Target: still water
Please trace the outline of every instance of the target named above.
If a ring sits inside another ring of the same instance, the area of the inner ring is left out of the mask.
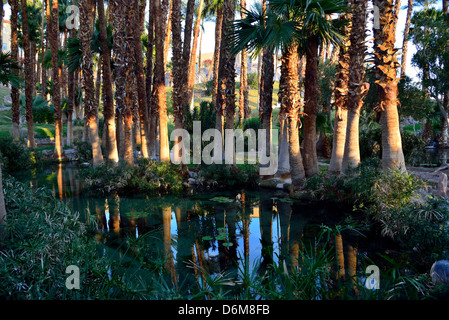
[[[308,205],[297,202],[292,203],[283,192],[234,190],[226,192],[206,193],[199,193],[187,196],[166,196],[151,197],[144,195],[136,195],[132,197],[86,195],[83,191],[82,181],[79,175],[79,168],[75,165],[63,165],[59,164],[38,169],[32,172],[22,172],[15,175],[18,180],[28,183],[32,187],[47,187],[53,191],[54,196],[66,202],[71,209],[80,213],[80,217],[88,224],[96,228],[95,236],[105,247],[116,250],[125,250],[123,244],[128,238],[138,239],[143,236],[152,249],[155,258],[164,257],[164,267],[173,274],[180,276],[191,271],[189,264],[196,264],[211,274],[234,270],[246,262],[252,268],[265,269],[269,264],[281,262],[289,268],[297,267],[301,250],[306,242],[315,244],[322,225],[333,227],[348,216],[339,208],[328,208],[324,205]],[[330,244],[337,247],[336,259],[349,274],[354,274],[357,267],[357,257],[384,250],[383,244],[354,235],[343,239],[334,237],[329,239]]]

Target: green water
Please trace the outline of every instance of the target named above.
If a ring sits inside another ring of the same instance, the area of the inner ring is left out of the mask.
[[[125,239],[145,237],[145,241],[151,246],[155,260],[163,256],[165,268],[173,274],[179,276],[193,271],[189,266],[193,263],[198,265],[211,274],[234,270],[245,261],[253,268],[257,268],[262,271],[273,262],[283,262],[288,268],[298,266],[300,254],[306,242],[315,244],[322,225],[334,227],[350,215],[342,209],[320,203],[311,205],[287,200],[285,192],[233,190],[225,192],[194,193],[187,196],[172,196],[168,195],[153,197],[138,195],[131,197],[87,195],[84,191],[77,165],[54,165],[36,170],[17,173],[15,177],[35,188],[46,187],[51,189],[55,197],[60,198],[72,209],[80,213],[80,218],[96,230],[94,235],[103,246],[120,252],[125,250],[123,244]],[[380,241],[347,233],[343,238],[345,261],[345,268],[351,269],[349,262],[355,258],[385,251],[384,245]],[[331,248],[335,240],[332,236],[328,241]],[[325,248],[317,246],[319,251]]]

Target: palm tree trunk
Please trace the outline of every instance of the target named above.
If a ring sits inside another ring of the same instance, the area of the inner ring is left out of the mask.
[[[8,0],[11,8],[11,15],[10,19],[11,25],[11,49],[12,59],[18,63],[19,54],[18,47],[18,35],[17,30],[18,24],[18,20],[19,4],[18,0]],[[12,105],[11,109],[12,115],[12,136],[15,141],[19,141],[20,137],[20,96],[19,89],[13,86],[12,85],[11,91],[11,95]],[[18,75],[18,70],[13,70],[14,74]]]
[[[401,69],[401,78],[404,78],[406,74],[406,64],[407,56],[408,44],[409,34],[411,19],[413,11],[413,0],[408,0],[408,6],[407,11],[406,22],[404,31],[402,48]]]
[[[363,98],[367,93],[369,88],[368,84],[364,85],[365,66],[364,62],[366,47],[365,43],[366,31],[367,9],[367,0],[353,0],[352,28],[350,39],[349,55],[350,59],[349,64],[349,74],[348,97],[347,103],[348,111],[346,138],[342,168],[343,172],[350,167],[356,168],[360,162],[359,133],[359,126],[360,114],[363,103]]]
[[[200,0],[197,11],[198,12],[197,17],[195,21],[193,32],[194,36],[193,37],[193,44],[191,49],[189,69],[188,78],[188,96],[187,101],[190,105],[193,100],[194,92],[196,61],[196,54],[198,46],[198,38],[200,29],[200,25],[202,20],[202,12],[204,0]],[[200,66],[198,63],[198,69]]]
[[[93,160],[93,167],[97,166],[103,162],[103,158],[98,131],[97,119],[98,115],[98,110],[95,106],[94,91],[93,61],[92,60],[91,39],[93,30],[92,26],[94,18],[95,3],[94,0],[79,0],[80,16],[80,22],[79,37],[84,59],[82,65],[84,97],[83,101],[84,105],[86,121],[89,131],[90,141],[92,146]]]
[[[113,97],[110,50],[108,46],[106,24],[104,5],[103,0],[97,0],[97,7],[100,30],[100,43],[102,52],[103,64],[102,62],[103,72],[104,107],[104,130],[106,130],[106,158],[109,163],[113,164],[117,164],[119,160],[116,139],[115,116],[115,111]]]
[[[156,131],[155,124],[155,119],[156,117],[153,111],[153,102],[152,91],[153,75],[154,63],[153,59],[154,45],[154,13],[153,2],[150,0],[149,9],[148,32],[147,59],[146,80],[146,84],[147,104],[149,121],[148,124],[148,131],[147,131],[149,143],[148,147],[149,157],[154,158],[156,153],[155,148],[155,135]],[[171,5],[174,4],[172,0]],[[169,20],[171,25],[170,19]]]
[[[217,103],[218,85],[219,59],[220,61],[220,48],[222,35],[223,13],[223,7],[221,4],[217,10],[216,16],[215,33],[215,45],[214,50],[212,72],[213,76],[212,95],[212,102],[216,107]]]
[[[33,105],[32,96],[33,91],[32,84],[33,86],[32,75],[32,61],[28,19],[27,4],[26,0],[21,0],[22,10],[22,18],[23,46],[25,57],[25,91],[26,113],[28,140],[27,146],[30,148],[35,148],[34,129],[33,117],[32,110],[32,103]],[[55,111],[56,113],[56,106]]]
[[[223,9],[222,34],[220,46],[219,66],[218,75],[218,88],[216,100],[216,120],[215,127],[220,133],[223,139],[225,120],[228,128],[232,126],[233,129],[235,108],[235,87],[234,83],[235,79],[235,70],[234,72],[235,57],[231,54],[231,50],[226,41],[225,32],[227,31],[234,19],[234,5],[233,0],[225,0],[223,3]],[[220,146],[216,144],[215,148],[220,148]],[[226,114],[226,119],[224,118]]]
[[[145,158],[149,158],[149,154],[148,150],[149,148],[148,133],[148,112],[146,92],[145,83],[145,79],[143,65],[142,47],[141,38],[141,28],[136,25],[134,29],[135,30],[134,39],[134,48],[136,63],[136,76],[137,90],[139,109],[140,126],[141,134],[141,146],[142,156]],[[140,0],[135,0],[134,6],[135,17],[139,17],[139,4]]]
[[[241,125],[243,123],[243,119],[247,119],[250,115],[248,91],[248,73],[247,68],[248,70],[247,60],[248,56],[245,49],[241,51],[241,69],[240,78],[239,101],[239,121]],[[241,19],[244,19],[246,16],[246,12],[243,10],[246,9],[246,0],[240,0],[241,15]]]
[[[301,105],[301,98],[299,92],[298,61],[298,56],[296,47],[293,45],[283,51],[281,69],[282,87],[281,102],[281,107],[285,112],[287,116],[284,126],[287,126],[289,161],[290,173],[292,181],[292,187],[293,191],[297,191],[304,186],[305,178],[305,172],[303,164],[299,139],[299,113]]]
[[[156,58],[154,84],[154,89],[159,117],[160,152],[160,161],[170,161],[169,152],[168,140],[167,117],[166,92],[165,91],[165,67],[163,63],[164,61],[164,41],[165,37],[161,36],[165,34],[165,23],[162,19],[162,9],[160,0],[154,1],[155,15],[155,32],[157,36],[155,41],[156,49]]]
[[[397,20],[397,4],[392,0],[374,0],[374,4],[379,8],[380,20],[380,29],[376,32],[375,47],[374,45],[375,55],[379,58],[375,60],[378,93],[381,113],[382,139],[382,162],[384,170],[395,168],[402,170],[406,170],[402,146],[397,105],[398,105],[398,90],[397,86],[399,79],[397,78],[396,69],[399,65],[397,61],[395,45],[395,35]]]
[[[334,92],[335,119],[333,129],[333,143],[331,159],[327,175],[329,176],[334,174],[337,175],[341,173],[346,139],[347,115],[347,104],[349,75],[349,66],[350,60],[348,50],[350,45],[351,15],[347,13],[340,15],[339,19],[343,22],[347,23],[343,30],[344,36],[344,43],[340,46],[339,55],[339,61],[337,65],[338,75],[337,73],[336,86]]]
[[[264,49],[263,52],[261,72],[261,88],[259,92],[259,102],[260,100],[259,115],[261,120],[262,128],[266,131],[266,136],[267,156],[269,155],[269,151],[271,147],[272,141],[271,133],[272,127],[272,100],[274,77],[274,55],[272,50],[268,49]]]
[[[318,81],[318,52],[319,42],[317,37],[313,36],[309,38],[308,46],[306,50],[306,60],[305,83],[304,128],[304,166],[306,177],[310,177],[314,175],[318,174],[318,167],[316,147],[316,115],[318,104],[318,88],[319,90]]]
[[[68,146],[72,146],[73,142],[73,113],[75,101],[75,72],[68,70],[68,93],[67,112],[68,116],[67,117],[67,138],[66,143]],[[70,37],[73,38],[76,36],[75,29],[71,29],[70,32]]]

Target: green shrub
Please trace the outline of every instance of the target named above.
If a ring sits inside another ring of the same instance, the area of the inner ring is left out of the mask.
[[[212,164],[210,165],[202,165],[199,174],[200,177],[203,181],[203,186],[210,187],[216,189],[220,189],[240,187],[244,187],[249,189],[257,187],[259,179],[258,165],[245,164],[233,165]]]
[[[21,143],[13,141],[13,138],[10,136],[2,136],[0,139],[0,154],[2,165],[2,170],[6,172],[11,172],[26,169],[36,164],[37,160],[35,152],[25,148]]]
[[[182,167],[173,164],[169,162],[157,162],[142,158],[137,161],[136,166],[130,167],[123,163],[117,166],[113,166],[108,164],[103,164],[93,168],[86,168],[82,170],[82,175],[87,189],[96,193],[109,194],[117,193],[122,195],[126,195],[140,193],[180,193],[183,189]]]
[[[250,72],[252,73],[248,73],[248,86],[252,89],[257,89],[258,87],[258,76],[256,72]]]
[[[206,96],[210,96],[212,95],[213,85],[213,80],[210,80],[205,83],[205,94]]]
[[[86,141],[76,140],[73,142],[78,152],[79,161],[82,162],[90,162],[92,159],[92,147],[90,143]]]

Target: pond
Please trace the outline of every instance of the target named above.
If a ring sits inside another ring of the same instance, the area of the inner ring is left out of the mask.
[[[156,262],[159,259],[168,273],[175,279],[182,279],[188,274],[196,273],[195,265],[210,274],[233,273],[244,265],[249,267],[249,271],[263,272],[271,264],[279,264],[287,269],[296,268],[301,260],[301,253],[310,243],[315,250],[331,250],[339,264],[339,268],[347,274],[353,275],[362,268],[361,264],[367,257],[374,258],[379,253],[384,253],[387,248],[384,240],[360,236],[359,232],[350,232],[342,233],[343,237],[320,238],[323,225],[332,228],[343,223],[350,215],[352,209],[339,208],[334,205],[329,207],[324,203],[310,205],[290,200],[283,191],[243,190],[235,190],[223,192],[208,192],[194,193],[187,196],[176,196],[168,195],[153,197],[142,195],[130,197],[112,196],[108,197],[89,195],[83,192],[83,184],[79,174],[80,167],[73,164],[56,164],[34,170],[16,173],[15,178],[34,187],[47,187],[53,191],[54,196],[65,202],[71,209],[80,213],[80,218],[96,230],[94,234],[99,244],[122,254],[130,251],[128,239],[144,239],[151,250]]]

